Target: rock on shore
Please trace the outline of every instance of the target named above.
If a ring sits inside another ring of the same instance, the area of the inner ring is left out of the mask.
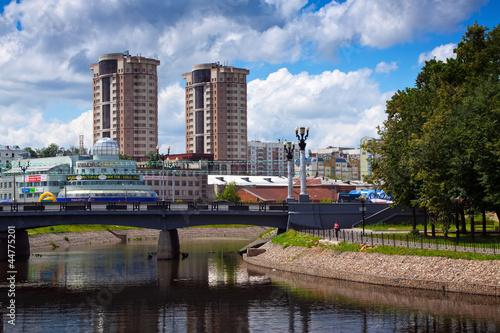
[[[244,260],[250,264],[273,269],[317,276],[373,284],[465,293],[500,296],[500,260],[488,260],[482,261],[476,260],[454,259],[439,257],[432,257],[393,255],[386,255],[378,253],[356,252],[340,252],[319,247],[306,248],[302,247],[290,247],[283,249],[281,245],[268,242],[260,249],[265,249],[265,252],[254,257],[244,256]]]

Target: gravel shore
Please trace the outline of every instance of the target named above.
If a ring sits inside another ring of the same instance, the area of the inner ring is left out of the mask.
[[[279,270],[322,277],[380,285],[393,286],[474,294],[500,296],[500,260],[484,260],[486,261],[429,257],[393,255],[385,255],[377,253],[357,252],[339,252],[321,247],[304,248],[300,247],[290,247],[283,249],[281,245],[268,242],[259,249],[265,249],[264,253],[251,257],[244,255],[244,259],[248,264]]]
[[[55,247],[63,249],[74,247],[119,244],[123,238],[130,242],[132,240],[151,241],[157,240],[160,230],[146,229],[134,229],[132,230],[117,230],[112,232],[106,231],[95,231],[72,233],[44,234],[29,237],[31,252],[51,250]],[[257,238],[259,234],[267,230],[269,228],[261,227],[239,227],[235,228],[198,228],[178,229],[180,242],[184,239],[213,237],[226,238],[250,238],[254,237]]]

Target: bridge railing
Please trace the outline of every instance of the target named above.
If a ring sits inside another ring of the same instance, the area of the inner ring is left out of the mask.
[[[161,201],[153,203],[129,201],[114,202],[84,201],[79,202],[32,202],[22,203],[20,202],[0,204],[0,214],[7,212],[23,212],[68,211],[126,211],[131,210],[135,211],[148,210],[165,210],[169,211],[198,210],[227,211],[257,211],[261,212],[272,211],[281,211],[286,212],[289,208],[287,203],[270,203],[266,202],[252,203],[210,202],[174,202]]]
[[[406,234],[401,234],[378,232],[369,231],[363,234],[360,230],[350,229],[342,229],[337,233],[332,229],[323,229],[304,227],[293,225],[293,229],[299,232],[315,236],[332,241],[365,245],[373,247],[381,245],[411,249],[445,250],[459,252],[470,252],[496,255],[500,253],[500,245],[497,243],[477,243],[468,239],[444,238],[446,239],[424,237],[423,235],[417,236]]]

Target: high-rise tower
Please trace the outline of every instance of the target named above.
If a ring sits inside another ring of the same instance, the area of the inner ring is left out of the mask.
[[[205,153],[214,155],[214,160],[223,161],[247,160],[247,86],[246,77],[250,70],[229,66],[225,66],[215,63],[194,65],[191,72],[182,75],[186,82],[185,94],[186,102],[186,153]]]
[[[125,154],[139,161],[144,160],[144,155],[148,153],[155,153],[158,142],[158,87],[157,68],[160,64],[159,60],[136,56],[130,56],[128,52],[100,55],[99,63],[91,65],[90,68],[93,72],[93,143],[104,137],[110,137],[118,143],[121,154]]]

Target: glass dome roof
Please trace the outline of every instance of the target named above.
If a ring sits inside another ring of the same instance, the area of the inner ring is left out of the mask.
[[[107,137],[99,140],[94,144],[92,151],[93,155],[111,155],[118,156],[119,154],[119,147],[117,143],[112,139]]]

